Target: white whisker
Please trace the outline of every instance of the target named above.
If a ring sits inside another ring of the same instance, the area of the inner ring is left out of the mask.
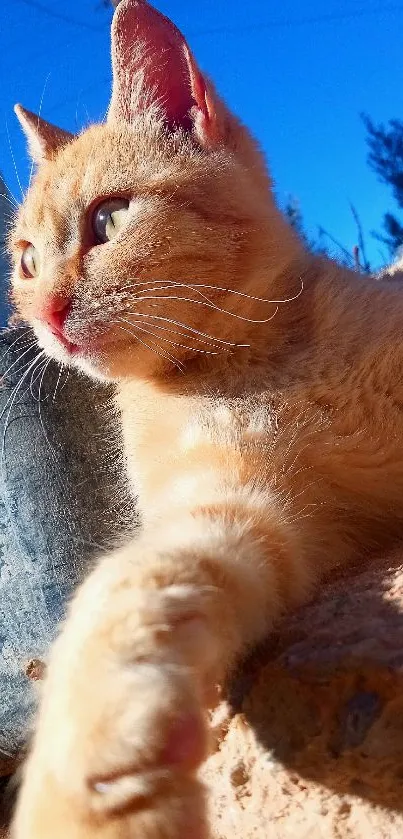
[[[6,356],[9,353],[13,346],[19,342],[25,335],[31,331],[30,328],[28,328],[24,330],[23,331],[9,346],[6,352]],[[34,343],[34,339],[32,339],[33,341]]]
[[[44,96],[45,92],[51,73],[49,73],[46,78],[45,81],[41,97],[37,119],[37,129],[39,132],[39,127],[41,114],[42,110]],[[30,189],[32,178],[33,171],[34,167],[34,159],[32,159],[31,164],[29,178],[28,189]]]
[[[158,352],[158,350],[154,347],[152,347],[139,337],[133,330],[131,331],[122,326],[118,325],[118,328],[132,335],[140,343],[145,347],[160,357],[170,361],[183,373],[183,368],[181,364],[168,353],[164,353],[163,351]]]
[[[6,119],[6,131],[7,133],[9,146],[15,173],[20,190],[23,201],[25,197],[22,187],[15,159],[11,143],[11,140],[7,121]]]
[[[7,376],[14,367],[20,362],[23,357],[27,355],[31,351],[33,346],[35,345],[35,341],[32,341],[26,350],[19,354],[17,358],[7,369],[2,375],[3,379]],[[13,371],[16,372],[18,371]]]
[[[203,339],[196,335],[190,335],[183,331],[176,329],[169,329],[169,327],[164,326],[157,324],[153,324],[153,328],[162,331],[167,332],[171,334],[176,336],[183,337],[202,343],[208,346],[219,347],[219,343],[215,340],[207,340]],[[135,314],[130,312],[127,314]],[[139,313],[140,318],[142,313]]]
[[[0,465],[3,485],[6,490],[7,486],[4,473],[6,465],[5,453],[7,432],[10,424],[10,418],[11,412],[19,391],[30,371],[45,353],[44,351],[40,351],[26,371],[24,372],[16,386],[14,388],[1,413],[0,418],[1,420],[9,404],[9,409],[4,422],[4,429],[2,437],[1,456]],[[17,547],[20,543],[21,534],[13,521],[12,515],[9,522],[12,529]],[[47,633],[44,620],[40,613],[39,618],[42,628],[44,638]],[[27,584],[32,586],[29,574]]]
[[[170,344],[170,345],[179,347],[194,352],[203,354],[216,355],[218,354],[218,352],[205,350],[188,346],[178,342],[172,341],[162,336],[157,335],[155,332],[145,328],[145,325],[140,321],[132,322],[134,321],[123,319],[125,318],[119,318],[119,321],[126,323],[137,328],[141,328],[141,331],[149,334],[155,338]],[[158,328],[158,326],[154,325],[154,328]]]
[[[56,398],[57,391],[61,378],[62,375],[64,371],[64,364],[60,362],[59,367],[59,371],[53,396],[52,401],[55,402]]]
[[[239,344],[235,342],[232,342],[217,338],[206,333],[200,331],[182,322],[171,319],[163,316],[153,315],[146,313],[135,311],[137,312],[126,312],[126,314],[140,316],[143,318],[148,318],[167,322],[173,325],[177,325],[193,333],[221,344],[233,347],[249,347],[249,344]]]
[[[70,370],[68,367],[66,373],[66,378],[60,389],[61,392],[66,386],[70,375]]]
[[[6,403],[0,415],[0,420],[2,419],[8,407],[8,412],[5,421],[2,441],[1,462],[1,467],[3,472],[4,455],[6,436],[11,411],[16,398],[20,389],[30,372],[35,366],[41,357],[45,355],[45,351],[38,352],[38,354],[25,371],[13,389],[11,394]]]
[[[180,287],[187,288],[191,290],[196,290],[200,288],[204,288],[215,291],[231,294],[262,303],[277,305],[288,303],[297,300],[302,294],[304,290],[304,285],[302,277],[300,277],[301,287],[297,294],[287,298],[271,299],[263,298],[233,289],[201,283],[185,283],[181,281],[152,279],[147,281],[137,282],[131,285],[124,286],[122,290],[144,286],[154,283],[163,283],[167,285],[159,285],[155,288],[147,289],[148,291],[161,290],[168,290],[173,287]],[[212,302],[205,295],[201,295],[209,302]]]
[[[10,192],[11,198],[7,195],[4,193],[0,193],[0,199],[6,201],[12,206],[13,210],[19,210],[19,205],[14,197]]]
[[[44,425],[41,409],[41,390],[44,379],[46,372],[52,360],[49,358],[43,369],[39,384],[38,395],[38,405],[39,417],[42,430],[45,440],[53,457],[54,457],[54,448],[50,442]],[[46,400],[47,396],[44,397]]]
[[[279,306],[277,304],[275,311],[270,317],[262,319],[254,319],[243,316],[222,308],[207,300],[195,300],[190,298],[172,295],[153,295],[149,296],[145,295],[140,297],[135,298],[134,302],[143,302],[147,300],[178,300],[191,303],[195,305],[204,306],[239,320],[250,323],[261,324],[268,323],[275,317],[279,310]]]
[[[29,389],[32,397],[37,403],[39,400],[39,393],[36,395],[34,392],[34,385],[40,378],[43,370],[46,365],[47,361],[46,356],[42,363],[36,367],[34,371],[32,371],[31,376]]]

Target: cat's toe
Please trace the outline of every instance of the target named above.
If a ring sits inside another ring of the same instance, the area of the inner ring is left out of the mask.
[[[46,703],[33,752],[27,763],[24,783],[12,835],[17,839],[83,839],[95,835],[101,839],[177,839],[190,834],[198,839],[206,837],[203,791],[196,777],[196,770],[206,753],[207,740],[205,715],[193,690],[187,669],[175,664],[143,662],[117,669],[113,679],[89,665],[87,675],[88,694],[74,703],[71,684]]]

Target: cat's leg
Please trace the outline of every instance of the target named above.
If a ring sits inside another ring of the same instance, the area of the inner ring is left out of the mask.
[[[258,511],[251,505],[224,505],[194,511],[159,528],[159,535],[150,541],[145,537],[102,560],[78,593],[65,628],[53,648],[34,746],[28,762],[12,835],[18,839],[83,839],[87,837],[140,839],[203,839],[207,836],[203,792],[195,773],[207,750],[206,713],[214,686],[245,646],[262,636],[285,604],[299,599],[307,585],[305,566],[300,562],[294,536],[274,510]]]

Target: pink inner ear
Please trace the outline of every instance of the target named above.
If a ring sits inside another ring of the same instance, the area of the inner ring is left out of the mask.
[[[121,0],[115,13],[112,31],[112,46],[114,77],[114,84],[109,118],[130,120],[133,110],[141,110],[145,102],[132,102],[132,82],[134,75],[141,70],[144,74],[144,86],[147,99],[159,104],[170,126],[181,126],[186,129],[190,129],[192,124],[190,114],[191,110],[195,105],[205,113],[207,109],[204,94],[204,82],[193,61],[190,66],[188,48],[184,37],[172,22],[143,0]],[[139,52],[140,43],[144,48]]]

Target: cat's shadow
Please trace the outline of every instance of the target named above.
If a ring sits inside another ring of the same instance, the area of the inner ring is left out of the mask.
[[[359,796],[377,805],[399,811],[403,810],[402,784],[403,770],[403,548],[399,553],[360,569],[326,586],[316,600],[282,622],[279,632],[252,654],[242,665],[230,685],[229,697],[234,713],[241,713],[272,760],[303,778],[324,786],[338,794]]]

